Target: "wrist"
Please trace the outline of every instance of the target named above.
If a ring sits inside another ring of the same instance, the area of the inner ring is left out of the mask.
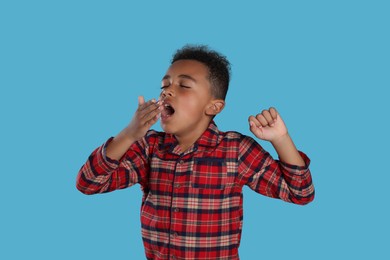
[[[277,146],[282,146],[283,144],[288,142],[291,141],[291,138],[288,132],[270,141],[271,143],[274,147]]]
[[[275,149],[278,154],[280,161],[291,165],[304,166],[305,166],[305,163],[295,146],[289,134],[287,132],[286,134],[279,137],[271,142]]]
[[[134,135],[132,131],[126,127],[118,134],[116,138],[121,140],[126,143],[131,144],[138,140]]]

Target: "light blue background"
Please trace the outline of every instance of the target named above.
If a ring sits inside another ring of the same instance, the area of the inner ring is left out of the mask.
[[[247,124],[247,117],[271,106],[278,107],[298,147],[312,158],[311,168],[316,188],[316,199],[312,204],[302,207],[263,197],[246,188],[244,192],[245,202],[244,227],[240,250],[241,259],[390,259],[389,251],[384,248],[389,245],[389,128],[390,53],[389,48],[390,4],[386,1],[141,1],[67,1],[0,1],[0,108],[1,118],[0,259],[145,259],[140,232],[139,211],[142,196],[139,186],[103,195],[85,196],[75,189],[75,179],[78,171],[93,149],[118,132],[129,122],[137,105],[137,95],[144,95],[149,99],[158,96],[161,78],[167,69],[172,53],[186,43],[205,43],[228,56],[232,64],[232,78],[226,109],[215,119],[221,130],[235,130],[250,135]],[[260,143],[275,155],[269,143]]]

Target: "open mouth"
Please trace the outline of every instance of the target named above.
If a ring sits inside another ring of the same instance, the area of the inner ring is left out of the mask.
[[[161,116],[164,118],[166,118],[172,116],[175,112],[175,110],[170,104],[166,103],[164,104],[164,108],[161,112]]]

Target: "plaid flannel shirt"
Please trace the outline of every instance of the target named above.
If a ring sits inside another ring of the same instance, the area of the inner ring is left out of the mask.
[[[213,121],[204,133],[190,149],[182,153],[174,136],[166,133],[150,130],[143,139],[133,144],[120,161],[112,160],[106,156],[105,149],[111,139],[93,152],[78,174],[76,187],[85,194],[103,193],[125,188],[139,183],[143,191],[141,218],[142,235],[147,259],[239,259],[238,252],[241,235],[243,215],[243,204],[242,187],[247,184],[254,191],[267,196],[302,205],[311,202],[314,198],[314,189],[308,165],[310,161],[306,155],[300,152],[306,164],[305,167],[294,166],[275,160],[253,139],[236,132],[220,132]]]

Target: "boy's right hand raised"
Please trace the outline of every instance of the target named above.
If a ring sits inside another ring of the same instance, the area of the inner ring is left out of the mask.
[[[107,156],[112,159],[119,160],[126,152],[133,143],[143,138],[152,125],[156,123],[160,116],[160,113],[162,109],[162,105],[160,101],[157,102],[153,99],[145,103],[144,97],[140,96],[138,99],[138,108],[128,126],[121,131],[108,145],[106,151]]]
[[[146,132],[150,129],[151,126],[157,122],[160,116],[161,111],[163,108],[160,101],[156,102],[155,98],[146,102],[145,101],[143,96],[138,96],[138,108],[129,124],[125,129],[125,132],[128,137],[134,141],[137,141],[145,136]]]

